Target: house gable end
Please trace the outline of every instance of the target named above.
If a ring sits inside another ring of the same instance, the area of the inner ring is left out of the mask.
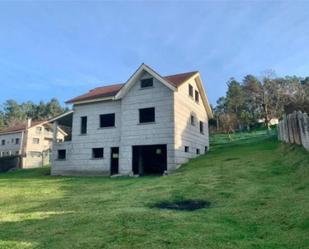
[[[177,89],[174,85],[169,82],[145,64],[142,64],[137,70],[128,80],[125,84],[116,95],[115,98],[116,100],[119,99],[123,98],[130,90],[133,86],[135,84],[139,82],[141,78],[142,78],[146,75],[144,74],[148,75],[145,77],[152,77],[164,85],[168,88],[173,91],[176,91]]]

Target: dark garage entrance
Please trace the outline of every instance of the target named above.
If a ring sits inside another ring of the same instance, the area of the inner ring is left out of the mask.
[[[133,172],[134,174],[143,175],[162,175],[167,169],[167,146],[165,145],[142,145],[140,146],[134,146],[132,147],[133,151],[133,157],[132,164]]]

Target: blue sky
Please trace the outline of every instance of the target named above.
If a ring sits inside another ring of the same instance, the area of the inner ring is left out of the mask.
[[[215,104],[217,98],[225,94],[227,81],[231,76],[240,79],[247,74],[261,75],[266,69],[274,69],[279,76],[288,75],[309,76],[309,2],[301,1],[207,1],[189,2],[165,1],[87,2],[41,2],[0,2],[0,103],[11,98],[21,101],[31,100],[35,102],[56,97],[62,102],[94,87],[112,83],[124,82],[143,61],[162,75],[195,70],[200,70],[211,103]]]

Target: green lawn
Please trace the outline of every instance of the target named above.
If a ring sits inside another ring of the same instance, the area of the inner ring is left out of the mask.
[[[233,248],[237,249],[264,248],[296,249],[309,247],[309,153],[298,147],[291,147],[277,143],[275,139],[265,136],[248,138],[234,141],[228,144],[216,144],[209,154],[190,161],[173,175],[162,177],[150,177],[113,179],[101,177],[49,177],[49,168],[19,171],[0,175],[0,248],[135,248],[152,248],[156,249],[165,248]],[[150,206],[159,201],[170,201],[180,199],[200,199],[210,201],[212,207],[191,212],[185,211],[159,210]]]

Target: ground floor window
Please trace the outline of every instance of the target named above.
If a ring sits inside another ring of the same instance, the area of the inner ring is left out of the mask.
[[[200,154],[200,149],[196,149],[196,154],[200,155],[198,154]]]
[[[58,150],[58,158],[57,156],[58,160],[65,160],[66,158],[66,150],[65,150],[61,149],[63,150]]]
[[[92,151],[92,157],[95,159],[99,159],[104,157],[104,148],[93,148]]]
[[[186,151],[184,152],[189,152],[189,146],[185,146],[184,150]]]

